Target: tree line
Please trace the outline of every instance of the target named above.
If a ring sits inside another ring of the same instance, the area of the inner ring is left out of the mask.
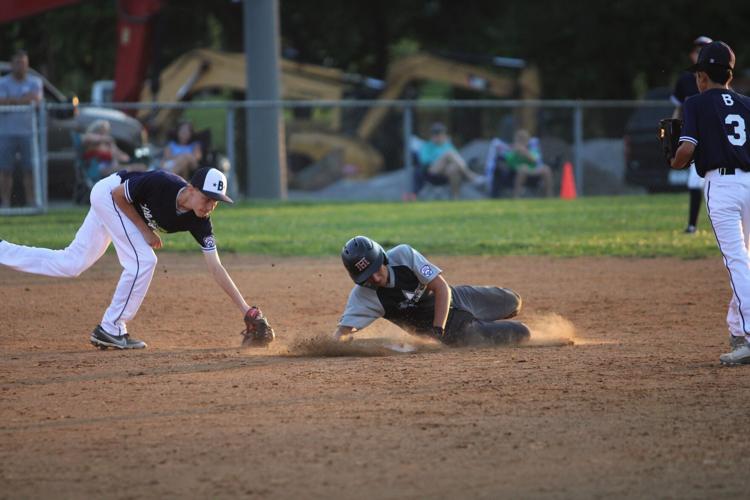
[[[561,2],[549,0],[466,1],[446,0],[316,0],[279,0],[283,54],[303,62],[327,65],[383,79],[391,61],[403,54],[420,50],[479,57],[500,56],[521,58],[538,66],[541,74],[543,98],[629,99],[642,97],[647,88],[671,85],[680,71],[689,64],[687,57],[692,39],[702,34],[728,42],[737,53],[737,72],[743,74],[750,65],[750,36],[745,21],[750,18],[750,2],[737,1],[689,3],[673,0],[658,2],[631,0]],[[8,59],[14,49],[24,47],[30,54],[31,64],[63,90],[74,92],[87,101],[92,81],[114,77],[117,8],[114,0],[85,0],[80,3],[3,25],[0,31],[0,46],[6,50],[0,59]],[[156,71],[187,50],[204,47],[233,51],[242,51],[242,4],[228,0],[193,2],[168,1],[154,22],[155,40],[148,54]]]

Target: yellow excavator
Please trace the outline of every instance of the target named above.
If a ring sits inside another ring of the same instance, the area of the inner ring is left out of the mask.
[[[246,87],[245,58],[244,53],[228,53],[205,49],[197,49],[183,55],[174,61],[161,72],[159,90],[153,97],[145,85],[141,97],[141,102],[174,102],[186,100],[203,91],[226,89],[243,93]],[[313,162],[321,161],[331,150],[343,151],[342,159],[345,163],[359,166],[363,175],[371,175],[383,168],[383,157],[378,151],[364,140],[339,133],[341,118],[339,108],[332,108],[324,125],[307,123],[303,120],[294,119],[294,125],[287,135],[287,148],[290,153],[308,158]],[[348,74],[338,69],[299,63],[282,58],[281,65],[282,98],[286,99],[309,100],[341,100],[347,88],[357,84],[357,76]],[[151,129],[164,132],[173,128],[183,110],[162,109],[155,112],[143,111],[137,117]]]
[[[538,69],[534,66],[523,66],[515,79],[479,66],[451,60],[425,53],[417,53],[397,60],[389,67],[384,91],[380,94],[379,99],[399,99],[408,85],[418,81],[438,81],[458,88],[470,90],[501,98],[539,99],[540,95],[540,82]],[[366,140],[370,138],[388,112],[387,107],[371,107],[357,128],[357,135]],[[537,132],[535,115],[531,109],[524,109],[519,118],[521,126],[533,133]]]
[[[381,124],[389,111],[388,107],[370,107],[358,123],[354,133],[345,133],[342,129],[341,109],[334,107],[320,113],[325,119],[295,119],[287,134],[287,150],[289,154],[308,159],[309,163],[318,163],[333,155],[339,167],[352,164],[358,176],[369,177],[384,168],[383,155],[368,142]],[[450,60],[429,54],[419,53],[398,59],[390,68],[378,99],[399,99],[410,84],[426,80],[443,82],[455,87],[476,91],[493,97],[535,99],[540,95],[539,73],[534,66],[523,66],[514,78],[479,66]],[[243,53],[229,53],[206,49],[197,49],[180,56],[161,72],[158,92],[154,97],[145,85],[141,97],[142,102],[172,102],[186,100],[203,91],[226,89],[241,92],[245,90],[245,58]],[[292,100],[341,100],[347,92],[372,80],[333,68],[301,63],[282,59],[281,64],[282,98]],[[163,109],[155,112],[144,111],[138,116],[150,129],[163,131],[173,128],[182,110]],[[533,132],[536,128],[534,110],[520,110],[518,118],[522,126]]]

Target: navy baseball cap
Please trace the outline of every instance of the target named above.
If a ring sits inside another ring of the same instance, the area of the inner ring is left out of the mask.
[[[190,184],[202,192],[206,196],[212,199],[223,201],[229,203],[233,203],[233,200],[226,195],[227,185],[227,181],[226,177],[222,172],[215,168],[204,167],[197,170],[191,178]]]
[[[687,69],[692,72],[701,71],[714,66],[732,70],[734,69],[735,61],[735,56],[732,50],[726,43],[719,41],[714,41],[701,48],[696,64]]]

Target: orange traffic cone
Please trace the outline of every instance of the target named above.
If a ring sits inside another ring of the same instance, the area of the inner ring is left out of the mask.
[[[570,162],[566,162],[563,167],[563,170],[561,182],[560,197],[563,199],[576,199],[577,196],[572,164]]]

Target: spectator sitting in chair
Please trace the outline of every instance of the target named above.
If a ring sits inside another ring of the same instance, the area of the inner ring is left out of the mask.
[[[483,180],[482,176],[471,171],[448,137],[445,126],[441,123],[434,123],[430,130],[430,140],[424,142],[419,151],[419,158],[420,168],[423,178],[428,182],[435,185],[449,184],[452,198],[458,198],[461,185],[465,179],[475,183]]]
[[[194,171],[198,169],[203,154],[200,143],[194,137],[194,130],[190,122],[182,122],[178,127],[176,133],[176,140],[170,141],[164,151],[162,166],[163,169],[176,174],[186,179],[190,179]]]
[[[113,173],[123,169],[130,171],[144,171],[148,168],[141,163],[122,165],[130,162],[130,156],[118,148],[114,139],[111,134],[111,124],[105,120],[97,120],[90,124],[82,138],[83,157],[86,167],[86,174],[93,183]]]
[[[523,188],[528,178],[536,177],[540,178],[544,186],[546,196],[551,197],[553,192],[552,189],[552,172],[551,168],[542,162],[541,153],[538,146],[538,140],[532,139],[527,131],[522,128],[516,131],[511,149],[507,154],[505,158],[508,167],[515,172],[514,188],[513,193],[514,198],[520,197]]]

